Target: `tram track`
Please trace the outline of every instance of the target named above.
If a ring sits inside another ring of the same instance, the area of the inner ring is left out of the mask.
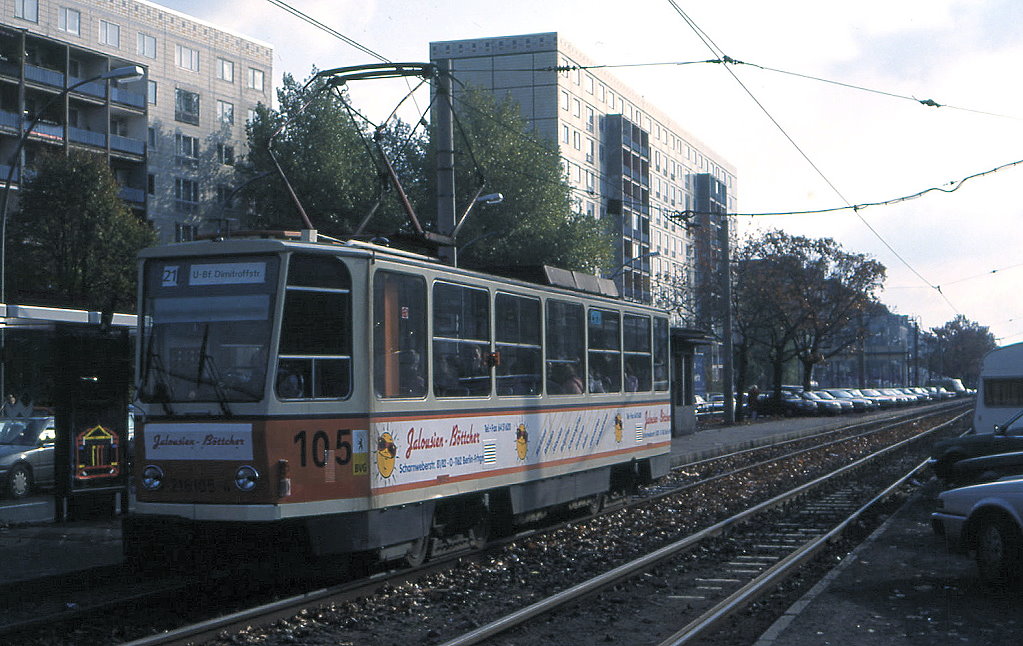
[[[296,595],[288,599],[264,603],[255,608],[227,615],[215,620],[199,621],[187,628],[137,640],[133,644],[196,643],[202,639],[213,639],[217,633],[225,634],[250,626],[276,621],[285,626],[292,622],[303,623],[302,617],[315,617],[319,611],[307,609],[311,607],[351,607],[358,605],[369,596],[398,599],[404,589],[417,588],[426,591],[427,596],[435,600],[443,596],[434,582],[419,583],[432,578],[439,578],[452,590],[457,589],[454,578],[444,572],[460,568],[488,568],[472,562],[486,560],[488,554],[505,550],[505,558],[518,555],[521,549],[507,546],[530,541],[545,543],[548,539],[535,537],[544,535],[561,533],[591,540],[581,535],[576,528],[581,521],[576,520],[571,523],[533,533],[521,534],[476,556],[453,557],[430,563],[426,568],[394,574],[379,574],[375,579],[342,586],[332,586]],[[697,478],[697,482],[726,481],[738,470],[749,466],[730,469],[712,465],[740,461],[759,463],[762,469],[774,459],[757,459],[757,451],[773,451],[769,448],[762,447],[696,463],[701,471],[716,471],[715,475]],[[818,444],[818,450],[825,450],[822,436],[784,442],[789,445],[788,454],[796,455],[807,450],[802,444]],[[696,487],[691,475],[683,475],[673,489]],[[648,505],[672,495],[669,491],[650,491]],[[647,539],[656,540],[657,531],[649,531]],[[626,513],[623,509],[615,509],[610,515]],[[855,437],[860,437],[870,431],[851,433]],[[149,604],[138,598],[139,607]],[[697,470],[694,465],[688,465],[688,471]],[[565,547],[551,547],[560,551]]]
[[[688,645],[706,636],[735,614],[797,573],[800,567],[823,550],[863,515],[926,465],[925,461],[914,463],[911,469],[880,489],[857,482],[834,483],[867,465],[872,465],[920,438],[914,437],[877,451],[810,482],[803,484],[662,548],[443,643],[443,646],[468,646],[478,644],[542,643],[554,637],[549,627],[505,637],[510,630],[526,624],[557,626],[559,644],[589,644],[601,637],[585,626],[587,618],[610,614],[611,606],[635,609],[656,608],[652,617],[638,610],[625,627],[616,625],[614,634],[633,636],[628,643],[673,646]],[[615,591],[593,602],[597,607],[580,611],[579,602],[611,587]],[[667,625],[682,626],[661,640],[655,633]],[[704,554],[695,558],[679,559],[701,548]],[[637,636],[637,630],[645,625],[646,639]],[[772,518],[763,517],[778,508],[784,508]],[[633,585],[638,576],[653,579]]]

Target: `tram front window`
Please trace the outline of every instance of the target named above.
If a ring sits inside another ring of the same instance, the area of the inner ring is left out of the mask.
[[[276,258],[253,258],[224,260],[200,259],[152,260],[146,263],[143,295],[139,395],[143,401],[154,403],[195,402],[254,402],[262,399],[265,387],[273,307],[271,290],[276,274]]]

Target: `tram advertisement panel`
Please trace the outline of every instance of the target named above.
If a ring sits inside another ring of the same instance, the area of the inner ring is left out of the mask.
[[[375,454],[370,468],[374,493],[384,493],[413,485],[454,478],[528,470],[540,467],[568,466],[570,470],[583,470],[600,457],[665,448],[670,444],[670,408],[667,402],[650,404],[452,418],[398,420],[379,422],[374,425]]]

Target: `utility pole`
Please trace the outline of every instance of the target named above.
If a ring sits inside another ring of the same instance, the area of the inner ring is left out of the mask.
[[[723,406],[724,424],[733,424],[735,420],[735,394],[733,344],[731,289],[729,221],[727,213],[723,209],[720,214],[721,220],[721,268],[722,317],[723,389],[724,399]]]
[[[451,63],[449,59],[437,60],[437,98],[434,109],[436,119],[433,136],[435,136],[437,185],[436,199],[437,209],[437,233],[446,236],[453,236],[456,216],[455,193],[453,110],[451,75]],[[457,265],[457,249],[453,246],[440,248],[440,257],[450,265]]]

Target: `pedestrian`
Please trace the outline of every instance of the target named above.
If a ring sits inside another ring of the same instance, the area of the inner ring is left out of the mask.
[[[747,409],[749,417],[751,421],[756,421],[758,417],[759,407],[759,389],[755,383],[749,389],[747,396]]]

